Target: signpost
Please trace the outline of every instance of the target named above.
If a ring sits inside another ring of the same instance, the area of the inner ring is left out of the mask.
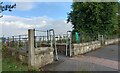
[[[79,43],[80,41],[80,37],[78,32],[75,32],[75,37],[76,43]]]

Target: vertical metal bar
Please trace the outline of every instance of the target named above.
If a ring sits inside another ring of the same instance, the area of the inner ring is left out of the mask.
[[[34,33],[34,46],[36,49],[36,38],[35,33],[36,33],[35,29],[33,29]]]
[[[43,35],[43,42],[44,44],[44,39],[45,39]]]
[[[71,31],[67,31],[67,36],[69,32],[70,33],[70,37],[68,38],[69,40],[69,48],[70,58],[72,55],[72,44],[71,46],[72,42],[72,32]]]
[[[41,47],[41,36],[39,39],[39,47]]]
[[[7,45],[9,48],[9,38],[8,36]]]
[[[72,35],[70,31],[70,58],[72,56],[72,52],[71,41]]]
[[[47,29],[47,44],[49,41],[49,31]]]
[[[52,40],[52,35],[50,33],[50,35],[51,47],[53,47],[53,40],[52,42],[53,38]]]
[[[55,48],[54,47],[55,53],[55,57],[57,61],[58,59],[58,55],[56,45],[55,37],[55,33],[53,29],[50,29],[49,32],[52,31],[53,33],[53,37],[52,37],[54,42]],[[51,47],[53,47],[53,42],[51,40]],[[51,36],[51,33],[50,34]]]
[[[55,47],[56,59],[57,60],[58,60],[58,56],[56,44],[55,35],[54,29],[53,31],[53,36]]]
[[[19,34],[19,46],[20,48],[21,40],[21,36]]]
[[[12,46],[13,48],[15,44],[14,41],[14,36],[12,36],[13,38]]]
[[[68,46],[67,48],[68,44],[68,34],[67,32],[66,41],[66,57],[67,55],[67,50]]]

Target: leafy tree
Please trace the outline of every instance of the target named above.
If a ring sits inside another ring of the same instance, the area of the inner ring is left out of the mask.
[[[4,11],[12,11],[12,9],[16,8],[16,4],[10,5],[3,5],[3,2],[0,2],[0,13],[2,13]],[[0,18],[3,17],[1,14]]]
[[[72,5],[72,11],[70,11],[69,15],[68,13],[68,17],[67,21],[72,23],[74,29],[73,32],[77,31],[78,32],[79,32],[84,35],[90,36],[92,38],[95,36],[99,35],[97,34],[108,35],[112,35],[113,33],[115,34],[118,29],[118,14],[117,16],[118,10],[118,2],[74,2]]]
[[[120,5],[120,1],[118,5],[119,6],[118,9],[118,33],[119,33],[120,33]],[[119,38],[120,36],[119,34]]]

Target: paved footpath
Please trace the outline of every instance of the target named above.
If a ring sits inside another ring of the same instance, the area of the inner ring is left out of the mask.
[[[88,56],[78,56],[76,57],[70,59],[72,59],[80,61],[82,61],[95,64],[107,67],[114,69],[117,69],[118,71],[118,61],[115,61],[107,59],[94,57]]]
[[[84,55],[84,56],[79,55],[79,56],[72,57],[70,58],[71,57],[67,57],[60,55],[59,57],[59,61],[55,62],[52,64],[48,65],[43,68],[45,71],[118,71],[118,46],[117,44],[115,45],[110,45],[105,47],[89,53]]]
[[[111,45],[107,46],[106,46],[102,48],[92,52],[88,53],[83,56],[77,56],[70,59],[72,59],[80,61],[82,61],[95,64],[107,67],[114,69],[117,69],[118,71],[118,50],[120,46],[120,45],[116,44]]]
[[[119,45],[117,44],[112,44],[114,45],[110,45],[100,48],[102,49],[98,49],[95,51],[93,51],[89,53],[85,54],[85,56],[91,56],[101,58],[107,59],[111,60],[118,61],[118,56],[119,58],[118,53],[118,48],[120,48],[120,43]]]

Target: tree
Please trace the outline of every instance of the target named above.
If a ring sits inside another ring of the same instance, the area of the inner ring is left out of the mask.
[[[120,33],[120,3],[119,1],[118,8],[118,33]],[[120,38],[120,34],[118,34],[119,36]]]
[[[16,8],[16,4],[10,5],[3,5],[3,2],[0,2],[0,13],[2,13],[4,11],[12,11],[12,9]],[[0,18],[4,16],[2,15],[1,15]]]
[[[116,33],[117,29],[115,28],[118,28],[118,14],[117,16],[118,10],[118,3],[116,2],[74,2],[72,5],[72,12],[71,10],[69,14],[68,12],[68,17],[67,21],[72,23],[74,29],[73,32],[77,31],[78,32],[79,32],[84,35],[86,35],[92,37],[99,35],[97,34],[108,35],[113,35],[111,34]]]

